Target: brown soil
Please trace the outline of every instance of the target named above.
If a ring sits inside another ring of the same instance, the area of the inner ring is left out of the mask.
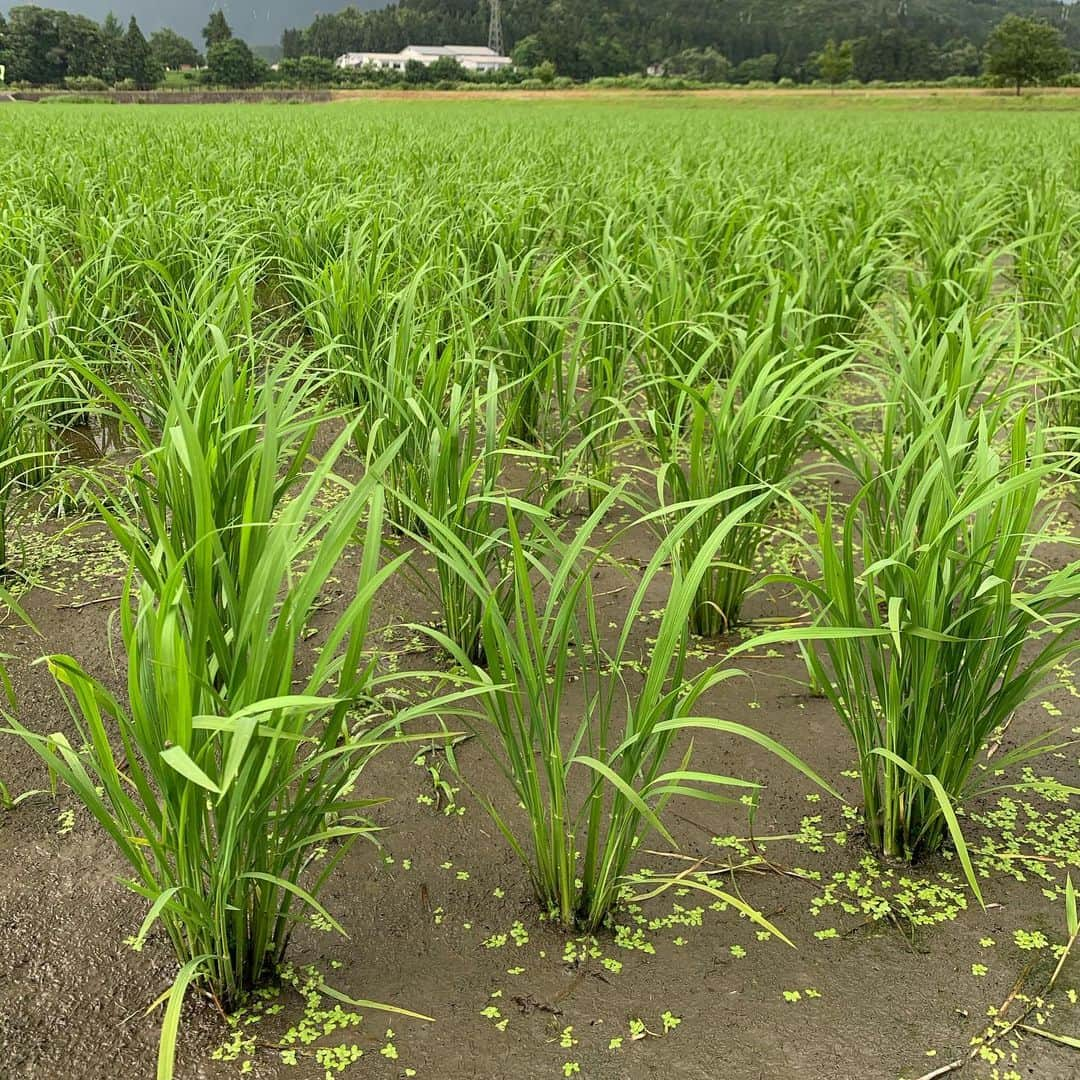
[[[349,995],[400,1005],[435,1018],[427,1023],[367,1011],[361,1027],[322,1039],[318,1045],[359,1044],[365,1053],[345,1076],[466,1080],[557,1078],[574,1062],[581,1077],[636,1080],[659,1076],[715,1080],[916,1078],[969,1053],[969,1041],[985,1027],[987,1008],[1004,1002],[1034,955],[1025,986],[1029,992],[1045,983],[1050,951],[1022,952],[1013,945],[1013,930],[1041,930],[1052,943],[1064,939],[1064,907],[1043,897],[1040,884],[995,875],[984,882],[987,912],[970,903],[955,920],[928,927],[809,909],[820,887],[778,872],[735,875],[721,883],[767,914],[798,948],[759,939],[747,919],[709,909],[710,896],[669,892],[644,905],[652,919],[703,906],[700,925],[667,925],[645,933],[656,953],[620,949],[608,934],[597,939],[600,956],[565,964],[567,935],[540,921],[522,870],[476,801],[460,791],[461,816],[416,801],[434,793],[426,773],[405,753],[383,755],[366,775],[366,792],[394,796],[377,814],[385,847],[354,847],[323,897],[350,937],[304,930],[295,937],[291,959],[315,966],[332,986]],[[176,972],[165,941],[155,936],[138,955],[123,943],[141,923],[146,904],[118,883],[125,870],[86,813],[64,794],[35,796],[0,814],[0,1077],[30,1080],[112,1080],[153,1076],[159,1018],[144,1012]],[[42,577],[24,601],[42,636],[8,626],[0,630],[0,651],[10,653],[21,718],[39,731],[73,730],[46,669],[31,662],[43,653],[69,652],[120,692],[123,662],[110,649],[110,625],[120,569],[115,551],[94,526],[61,539],[56,523],[25,531],[26,556]],[[852,750],[828,704],[805,694],[805,670],[792,649],[742,660],[748,677],[724,684],[703,703],[702,712],[760,726],[833,780],[852,765]],[[821,814],[825,833],[844,828],[839,809],[777,761],[730,740],[699,738],[695,766],[768,783],[754,829],[759,837],[797,833],[804,816]],[[241,1064],[213,1061],[211,1054],[228,1036],[212,1004],[199,1000],[187,1010],[177,1076],[213,1080],[240,1075]],[[742,814],[687,800],[672,805],[672,826],[684,857],[728,859],[710,838],[748,832]],[[768,856],[778,869],[802,866],[829,875],[857,869],[866,853],[853,829],[845,845],[768,842]],[[1078,1075],[1076,1051],[1030,1035],[1000,1063],[1001,1074],[1062,1080]],[[0,738],[0,776],[15,794],[48,784],[36,760],[17,739]],[[1076,1037],[1080,1018],[1063,989],[1080,983],[1080,958],[1068,967],[1051,1005],[1028,1023]],[[401,578],[381,597],[381,621],[430,620],[433,602]],[[259,1049],[248,1075],[309,1080],[327,1075],[308,1053],[288,1067],[273,1049]],[[457,748],[464,776],[477,791],[503,793],[501,777],[475,740]],[[269,1045],[304,1012],[296,993],[282,992],[283,1011],[260,1024],[260,1040]],[[1045,708],[1036,702],[1017,715],[1005,745],[1018,744],[1050,727]],[[788,597],[775,593],[757,597],[748,614],[757,620],[794,614]],[[1037,769],[1076,785],[1080,779],[1074,750]],[[935,883],[956,864],[941,862],[896,872]],[[517,919],[528,933],[528,943],[485,947],[485,939],[508,932]],[[1067,727],[1078,723],[1077,697],[1051,693]],[[648,544],[639,536],[619,551],[627,559],[648,557]],[[649,855],[642,863],[669,870],[688,866],[669,855]],[[991,1066],[977,1059],[958,1075],[991,1078]],[[613,620],[628,596],[615,590],[604,601]],[[480,1012],[490,1005],[509,1021],[503,1031]],[[632,1041],[628,1024],[635,1018],[653,1033]],[[667,1011],[682,1022],[665,1036],[661,1016]],[[610,570],[598,593],[626,584]],[[390,1026],[397,1058],[383,1055]],[[813,935],[828,926],[839,930],[831,941]],[[618,974],[603,965],[603,957],[623,963]]]

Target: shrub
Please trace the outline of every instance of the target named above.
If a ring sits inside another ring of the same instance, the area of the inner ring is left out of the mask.
[[[67,89],[74,91],[90,92],[93,91],[105,91],[109,90],[109,86],[104,80],[94,76],[79,76],[77,77],[69,77],[64,80],[64,84]]]

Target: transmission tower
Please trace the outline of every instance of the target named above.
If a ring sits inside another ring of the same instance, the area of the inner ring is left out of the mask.
[[[490,49],[498,55],[503,55],[504,45],[501,14],[501,0],[489,0],[490,8],[489,39],[488,44]]]

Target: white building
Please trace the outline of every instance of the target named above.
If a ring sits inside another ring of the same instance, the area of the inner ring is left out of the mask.
[[[467,45],[423,46],[409,45],[397,53],[357,52],[344,54],[335,61],[338,68],[358,68],[369,66],[387,70],[404,71],[407,62],[414,59],[428,67],[441,57],[451,57],[467,70],[477,72],[491,72],[510,67],[513,63],[509,57],[498,55],[488,47]]]

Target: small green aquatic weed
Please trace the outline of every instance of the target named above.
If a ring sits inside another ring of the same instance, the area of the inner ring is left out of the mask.
[[[1020,929],[1014,931],[1014,941],[1018,948],[1025,951],[1040,950],[1048,947],[1049,942],[1046,936],[1040,931],[1027,931]]]

